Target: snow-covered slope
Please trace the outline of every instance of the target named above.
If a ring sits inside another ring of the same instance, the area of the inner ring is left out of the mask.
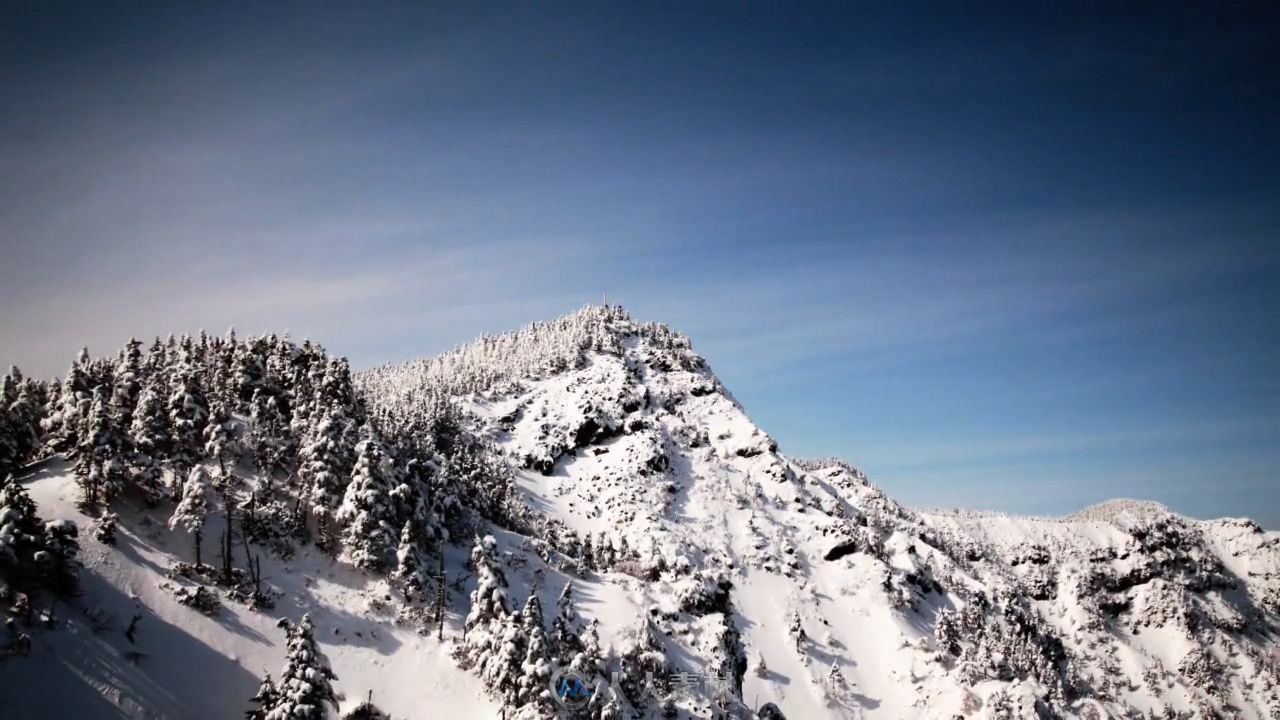
[[[663,326],[636,322],[617,307],[588,307],[566,317],[474,343],[432,359],[374,369],[356,378],[372,419],[393,440],[413,436],[444,402],[458,405],[466,432],[484,441],[511,465],[527,514],[509,527],[491,527],[514,609],[535,592],[548,609],[571,581],[580,629],[597,620],[607,682],[627,716],[843,718],[1280,717],[1280,659],[1275,648],[1280,607],[1280,536],[1246,520],[1193,521],[1152,503],[1116,500],[1058,520],[958,511],[916,511],[897,504],[847,461],[791,459],[747,414],[682,335]],[[59,716],[222,717],[241,711],[263,671],[279,669],[285,653],[275,619],[311,612],[349,708],[372,689],[376,703],[395,717],[497,718],[496,692],[452,658],[475,579],[464,563],[467,538],[447,550],[450,612],[443,643],[395,623],[403,602],[389,581],[350,569],[305,545],[289,562],[264,557],[264,575],[280,595],[276,609],[258,614],[228,602],[218,618],[206,618],[174,602],[165,572],[188,552],[188,538],[162,529],[166,517],[133,507],[117,548],[102,548],[86,537],[87,591],[78,611],[101,606],[117,619],[114,628],[95,635],[87,619],[68,613],[69,631],[42,634],[51,651],[0,663],[0,686],[68,687]],[[90,522],[74,510],[65,468],[53,460],[23,478],[45,514]],[[35,704],[15,705],[7,691],[0,700],[0,717],[30,717]],[[137,606],[143,616],[136,648],[121,633]],[[631,682],[636,666],[652,672],[653,692]],[[526,704],[520,718],[546,714]]]
[[[278,596],[275,608],[261,613],[227,600],[211,617],[179,603],[172,590],[189,583],[168,576],[176,561],[193,561],[190,537],[167,530],[168,512],[124,504],[114,548],[81,531],[81,596],[69,604],[54,605],[56,628],[33,630],[31,655],[0,660],[0,718],[18,720],[45,718],[160,718],[210,720],[242,717],[265,672],[276,674],[285,660],[284,631],[277,627],[278,618],[298,619],[306,612],[314,618],[319,646],[336,675],[344,709],[357,705],[371,690],[378,705],[395,717],[418,717],[425,706],[455,718],[496,717],[497,709],[487,699],[481,681],[458,669],[442,643],[396,624],[393,614],[377,601],[390,593],[385,583],[354,571],[309,547],[285,562],[263,553],[263,576]],[[87,529],[93,521],[76,509],[76,488],[67,463],[52,459],[19,476],[46,519],[68,519]],[[222,527],[212,516],[206,533],[216,535]],[[132,640],[125,635],[135,616],[139,617]]]
[[[617,564],[599,575],[625,592],[633,613],[648,616],[667,638],[675,672],[713,673],[737,658],[743,703],[752,709],[771,701],[790,717],[1026,717],[1038,714],[1277,717],[1279,709],[1275,624],[1280,604],[1280,537],[1246,521],[1195,522],[1152,503],[1112,502],[1057,521],[1002,516],[912,512],[890,500],[847,463],[794,461],[783,455],[682,339],[655,344],[652,330],[609,308],[587,308],[576,319],[592,327],[579,355],[563,369],[528,375],[459,395],[479,427],[519,467],[518,482],[532,507],[585,537],[637,552],[637,562]],[[434,363],[378,370],[368,382],[380,400],[392,406],[411,388],[431,388],[442,364],[465,365],[471,351],[465,347]],[[704,692],[681,705],[698,716],[711,715],[713,700]],[[519,336],[510,336],[506,351],[520,354]],[[610,621],[635,621],[615,606]]]

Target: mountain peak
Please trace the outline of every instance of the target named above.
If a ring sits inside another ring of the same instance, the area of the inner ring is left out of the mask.
[[[79,363],[58,387],[23,381],[11,418],[29,426],[23,457],[77,452],[74,465],[55,459],[21,478],[49,515],[95,525],[85,558],[94,602],[115,596],[113,612],[132,612],[126,593],[139,586],[167,620],[261,668],[274,646],[238,636],[234,627],[186,615],[226,601],[246,627],[269,627],[264,611],[314,610],[328,632],[318,636],[348,687],[371,687],[397,717],[439,702],[436,689],[401,681],[424,666],[404,653],[430,655],[433,679],[448,678],[455,689],[472,687],[459,669],[477,672],[521,718],[551,709],[510,688],[545,687],[551,658],[605,684],[624,677],[609,697],[618,712],[636,718],[751,717],[753,706],[795,718],[1072,717],[1269,717],[1280,709],[1273,648],[1280,611],[1280,539],[1245,521],[1192,522],[1143,500],[1105,502],[1064,519],[904,509],[844,459],[790,459],[729,394],[684,335],[662,324],[637,322],[618,306],[595,305],[509,333],[488,335],[435,357],[352,375],[342,360],[272,337],[191,342]],[[240,530],[246,556],[261,549],[270,571],[199,573],[204,516],[223,515],[206,530],[210,539],[247,506],[227,505],[232,493],[248,498],[254,531]],[[114,551],[115,513],[92,519],[68,503],[75,486],[113,501],[129,543],[143,542],[147,559]],[[375,637],[390,638],[404,673],[389,680],[368,671]],[[141,704],[150,715],[209,718],[228,714],[183,696],[186,713]],[[546,652],[540,607],[557,606],[559,654]],[[68,656],[85,656],[86,630],[58,640]],[[425,625],[436,598],[444,598],[449,629]],[[247,682],[220,690],[248,700]],[[67,674],[43,661],[31,672]],[[134,508],[113,496],[123,483]],[[511,652],[509,637],[535,656]]]

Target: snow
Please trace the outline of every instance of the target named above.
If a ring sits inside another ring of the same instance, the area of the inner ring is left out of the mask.
[[[392,424],[443,394],[460,405],[470,431],[492,443],[512,467],[521,498],[544,521],[541,538],[490,527],[512,610],[538,592],[548,629],[564,584],[573,581],[578,631],[595,620],[610,671],[641,628],[654,633],[670,672],[706,678],[745,657],[740,710],[775,704],[790,718],[889,718],[1030,717],[1046,696],[1068,717],[1199,711],[1204,703],[1230,704],[1241,719],[1266,718],[1280,711],[1275,649],[1280,570],[1280,537],[1244,520],[1194,521],[1143,501],[1112,501],[1063,518],[1027,518],[961,511],[919,511],[900,506],[844,460],[807,461],[785,457],[677,332],[632,321],[617,309],[588,308],[566,318],[479,341],[436,358],[372,371],[358,380],[373,406]],[[289,562],[262,553],[263,573],[279,596],[275,610],[257,613],[225,599],[219,616],[209,618],[174,600],[166,573],[176,561],[192,561],[191,536],[166,529],[166,511],[121,506],[116,548],[104,547],[82,531],[85,596],[61,612],[57,630],[37,632],[31,657],[0,662],[0,687],[65,687],[57,694],[4,693],[0,716],[232,718],[245,711],[265,671],[278,678],[286,640],[276,620],[310,614],[347,710],[374,693],[374,702],[393,717],[497,717],[495,692],[454,660],[475,579],[465,566],[470,537],[447,549],[446,572],[456,585],[443,643],[394,623],[399,601],[389,582],[304,546]],[[45,518],[92,523],[74,507],[74,488],[66,464],[51,460],[22,477]],[[556,550],[548,530],[630,548],[635,557],[592,572]],[[710,717],[721,698],[701,686],[678,688],[673,697],[681,717]],[[937,639],[941,619],[966,625],[955,657]],[[211,496],[205,539],[217,538],[223,519]],[[135,646],[122,633],[135,611],[143,615]],[[115,622],[97,633],[87,612],[99,608]],[[343,517],[365,511],[353,485]],[[1195,677],[1196,668],[1227,668],[1211,682]],[[798,644],[790,629],[796,616],[805,636]],[[1061,649],[1064,661],[1049,661],[1045,653]]]
[[[218,616],[210,618],[180,604],[160,585],[169,581],[164,574],[176,560],[193,561],[190,537],[164,530],[164,512],[134,507],[119,509],[122,518],[115,548],[103,546],[82,531],[82,596],[71,607],[57,606],[58,628],[34,632],[31,656],[0,661],[0,718],[18,720],[40,717],[91,718],[109,717],[223,720],[242,716],[266,671],[277,677],[284,661],[285,635],[275,624],[282,617],[297,622],[306,611],[312,613],[319,647],[337,676],[334,687],[344,696],[343,709],[354,707],[373,689],[376,704],[394,717],[413,717],[425,706],[451,718],[494,718],[500,715],[479,679],[459,669],[449,655],[450,638],[461,633],[457,607],[448,619],[445,644],[400,627],[370,607],[386,585],[306,549],[287,563],[262,554],[263,576],[282,595],[273,611],[255,612],[226,600]],[[75,490],[68,466],[60,461],[48,461],[21,478],[46,519],[72,520],[85,529],[93,521],[74,508]],[[133,645],[123,632],[136,612],[142,615]],[[206,538],[220,533],[220,513],[209,516]],[[96,630],[89,614],[109,619],[109,628]],[[9,692],[10,688],[57,689],[53,692]]]
[[[741,697],[749,708],[772,701],[790,717],[949,718],[997,702],[1003,693],[1029,704],[1044,692],[1032,681],[963,683],[939,656],[932,636],[935,613],[965,604],[954,589],[916,597],[908,607],[881,587],[887,572],[899,582],[929,565],[960,590],[1018,592],[1041,566],[1019,560],[1033,545],[1047,548],[1058,585],[1055,596],[1029,606],[1084,665],[1113,663],[1124,678],[1112,699],[1076,701],[1070,711],[1082,712],[1089,703],[1115,714],[1124,708],[1192,710],[1193,698],[1179,686],[1156,699],[1139,678],[1155,660],[1173,670],[1194,645],[1176,625],[1120,634],[1092,629],[1096,614],[1079,604],[1073,593],[1095,552],[1120,549],[1106,566],[1123,575],[1139,565],[1129,530],[1143,522],[1172,515],[1154,502],[1118,501],[1082,511],[1067,519],[1038,519],[971,513],[913,512],[894,503],[845,462],[789,462],[703,364],[653,363],[653,347],[624,329],[618,352],[588,352],[572,370],[465,397],[464,406],[518,468],[517,483],[531,507],[566,524],[581,535],[603,532],[645,552],[653,547],[678,573],[720,572],[731,581],[732,616],[750,665],[762,656],[769,670],[761,677],[748,668]],[[639,582],[614,571],[603,577],[629,594],[583,613],[601,612],[601,631],[612,639],[633,623],[635,610],[657,608],[662,616],[676,615],[688,578]],[[672,637],[668,653],[679,669],[705,671],[708,655],[707,618],[680,617],[665,624]],[[882,562],[860,551],[834,561],[823,560],[846,535],[849,524],[865,524],[869,515],[886,524],[868,533],[880,541]],[[1244,578],[1276,562],[1275,550],[1256,553],[1257,567],[1222,545],[1222,534],[1205,525],[1205,543],[1232,573]],[[984,547],[988,562],[968,563],[943,553],[941,539]],[[1239,681],[1233,698],[1243,717],[1265,717],[1266,694],[1247,695]],[[789,615],[799,612],[809,637],[799,653],[786,632]],[[1162,579],[1136,588],[1135,614],[1142,616],[1144,602],[1156,603]],[[587,419],[619,432],[583,443],[574,440]],[[832,691],[826,677],[834,663],[845,680],[843,692]],[[1202,601],[1205,607],[1230,605],[1211,592]],[[629,413],[619,406],[637,396],[647,401]],[[1235,536],[1253,532],[1240,524]],[[653,456],[664,456],[656,471]],[[694,702],[684,707],[697,716]]]

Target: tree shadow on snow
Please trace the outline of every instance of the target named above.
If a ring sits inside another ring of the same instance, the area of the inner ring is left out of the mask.
[[[113,623],[95,632],[80,610],[64,606],[56,629],[37,631],[30,657],[12,659],[0,666],[0,687],[23,688],[23,692],[5,692],[0,704],[0,718],[170,718],[193,719],[234,717],[244,711],[260,679],[183,629],[160,618],[87,570],[81,574],[86,593],[82,602],[110,613]],[[125,637],[125,627],[133,612],[142,613],[133,644]]]

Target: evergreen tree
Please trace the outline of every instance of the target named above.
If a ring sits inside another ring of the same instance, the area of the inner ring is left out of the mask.
[[[543,622],[543,616],[540,601],[535,591],[529,597],[521,614],[521,624],[526,640],[526,651],[521,668],[522,674],[518,684],[518,698],[521,705],[534,704],[547,715],[555,711],[555,707],[549,689],[552,667],[549,655],[550,649]]]
[[[336,513],[337,521],[347,524],[343,539],[343,544],[349,558],[359,567],[376,571],[384,570],[397,537],[394,525],[394,514],[389,494],[390,482],[395,470],[383,454],[381,446],[372,438],[357,445],[357,458],[351,481],[347,486],[342,505]]]
[[[833,662],[827,675],[827,682],[829,687],[833,690],[838,691],[844,688],[845,682],[838,660]]]
[[[123,349],[114,374],[114,390],[112,398],[112,414],[119,429],[129,428],[143,387],[143,375],[141,342],[131,337]],[[123,440],[127,442],[126,436]]]
[[[666,676],[667,665],[660,633],[647,616],[642,616],[637,624],[626,637],[621,652],[621,686],[624,693],[633,703],[638,704],[645,700],[646,688],[651,678],[662,678]]]
[[[577,616],[573,598],[573,582],[568,581],[557,600],[557,613],[553,622],[550,640],[550,652],[553,659],[560,665],[569,665],[583,647],[577,631]]]
[[[37,577],[37,555],[45,549],[45,527],[38,515],[36,505],[29,497],[24,487],[15,480],[0,479],[0,592],[4,586],[28,587]]]
[[[316,384],[316,404],[322,406],[337,409],[348,417],[359,420],[361,414],[355,399],[355,388],[352,380],[349,366],[345,358],[333,358],[325,362],[318,363],[317,367],[321,368],[321,376]]]
[[[425,588],[425,575],[427,571],[421,549],[421,532],[413,519],[404,522],[400,533],[396,554],[396,567],[392,576],[403,583],[407,599],[412,599]]]
[[[116,539],[115,534],[119,519],[117,514],[113,512],[105,512],[95,520],[93,531],[94,538],[105,545],[114,546]]]
[[[610,570],[616,561],[616,552],[611,538],[606,537],[605,533],[602,531],[597,534],[597,538],[595,546],[596,552],[596,569],[600,571],[606,571]]]
[[[418,486],[425,489],[424,505],[428,510],[426,517],[426,527],[429,540],[433,540],[441,546],[454,538],[464,538],[470,527],[469,514],[462,501],[462,494],[455,477],[449,474],[447,460],[442,466],[436,465],[437,471],[427,478],[427,469],[420,463],[412,460],[410,472],[422,479]]]
[[[230,414],[222,403],[218,402],[211,407],[203,434],[205,456],[217,463],[220,470],[225,473],[229,463],[234,464],[238,459],[240,452],[240,446],[235,433],[236,427]]]
[[[587,679],[592,679],[601,674],[604,668],[603,652],[600,643],[598,620],[593,619],[581,637],[579,644],[581,648],[572,660],[571,667]]]
[[[24,380],[22,373],[17,367],[12,367],[7,375],[0,380],[0,479],[31,460],[40,446],[41,434],[40,429],[42,409],[44,404],[40,397],[41,386],[34,381]]]
[[[275,703],[265,712],[265,720],[323,720],[327,714],[325,705],[337,706],[336,697],[331,684],[336,677],[324,661],[314,640],[314,629],[310,615],[306,614],[298,624],[290,628],[288,634],[286,663],[282,672]]]
[[[502,619],[509,613],[507,589],[508,585],[497,555],[497,541],[491,534],[482,539],[477,537],[471,553],[471,559],[477,582],[476,588],[471,595],[471,606],[465,624],[468,630]]]
[[[497,523],[510,526],[513,518],[513,504],[514,488],[511,470],[501,458],[501,454],[490,447],[475,442],[461,442],[456,444],[453,455],[448,458],[441,472],[443,495],[454,494],[466,505],[484,517]],[[455,522],[460,521],[465,522],[465,518],[454,518]]]
[[[264,344],[260,339],[253,339],[239,345],[235,350],[233,362],[233,382],[237,396],[241,401],[252,400],[256,395],[261,395],[267,380],[267,371],[264,359],[260,353]]]
[[[279,692],[268,671],[265,676],[256,693],[250,700],[257,706],[245,712],[245,720],[266,720],[267,713],[278,704],[280,699]]]
[[[12,373],[0,379],[0,478],[7,477],[18,465],[21,454],[19,446],[19,424],[10,407],[17,402],[18,397],[17,384],[13,381]]]
[[[168,457],[171,446],[170,427],[163,396],[155,384],[147,383],[141,390],[130,428],[130,435],[134,453],[132,460],[133,468],[133,481],[151,503],[158,500],[164,495],[162,462]]]
[[[788,632],[795,644],[797,652],[801,650],[804,642],[807,638],[801,618],[798,611],[793,610],[789,621]]]
[[[106,385],[100,385],[95,388],[89,413],[86,419],[82,439],[77,450],[76,472],[81,490],[81,501],[85,507],[94,508],[101,501],[108,501],[119,492],[123,474],[123,466],[118,462],[121,444],[120,435],[111,415],[110,400]]]
[[[521,704],[521,681],[523,677],[523,664],[527,648],[527,639],[520,614],[513,613],[503,618],[497,625],[500,633],[481,666],[481,675],[490,690],[497,693],[503,700],[504,706],[518,708]]]
[[[371,696],[343,716],[343,720],[391,720],[390,716],[383,712],[373,704]]]
[[[303,491],[316,516],[323,522],[330,517],[342,499],[351,468],[347,443],[347,420],[339,414],[324,413],[310,429],[300,453],[299,476],[303,484]]]
[[[44,534],[46,538],[45,551],[48,577],[47,582],[50,588],[60,596],[71,596],[76,592],[78,563],[76,558],[80,549],[78,541],[78,528],[75,523],[69,520],[56,520],[45,523]],[[36,560],[42,560],[39,553]]]
[[[283,435],[285,424],[275,397],[267,395],[255,389],[251,401],[249,443],[255,464],[259,472],[269,480],[274,473],[285,468],[285,456],[288,444]]]
[[[189,338],[184,338],[184,344],[179,353],[178,363],[172,375],[170,392],[168,400],[169,422],[173,440],[172,461],[179,477],[185,474],[198,460],[202,446],[202,435],[208,417],[207,400],[198,378],[198,371],[192,359]]]
[[[59,389],[57,407],[46,421],[50,448],[56,452],[66,452],[74,449],[81,441],[81,425],[88,414],[91,401],[90,383],[85,371],[88,364],[87,350],[83,350],[71,366]]]
[[[470,609],[464,623],[465,631],[464,660],[469,664],[482,670],[486,665],[491,654],[498,648],[505,631],[503,625],[509,613],[507,582],[497,555],[497,542],[490,534],[482,539],[477,537],[471,553],[471,561],[476,579],[476,587],[470,597]]]
[[[169,521],[170,530],[181,528],[193,535],[196,567],[202,566],[201,544],[202,534],[208,511],[208,489],[210,484],[208,474],[202,466],[195,466],[190,472],[183,486],[181,499]]]

